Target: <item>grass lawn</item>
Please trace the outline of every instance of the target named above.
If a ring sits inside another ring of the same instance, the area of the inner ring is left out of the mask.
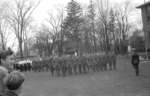
[[[91,73],[83,75],[73,76],[69,76],[64,78],[62,77],[52,77],[51,78],[50,73],[46,72],[39,73],[29,72],[25,73],[26,75],[26,80],[23,86],[23,88],[21,96],[150,96],[150,64],[141,64],[140,67],[141,75],[138,77],[135,76],[134,72],[129,59],[121,58],[119,57],[117,61],[117,70],[115,71],[108,71],[95,73]]]

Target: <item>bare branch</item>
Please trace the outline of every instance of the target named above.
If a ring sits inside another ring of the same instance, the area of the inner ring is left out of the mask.
[[[11,25],[11,27],[12,27],[17,38],[19,43],[20,53],[22,57],[23,55],[22,50],[22,46],[23,42],[27,39],[27,29],[30,25],[32,21],[32,16],[31,16],[34,11],[40,3],[38,0],[38,3],[34,5],[35,4],[32,4],[30,0],[15,0],[14,3],[15,7],[10,10],[12,10],[11,12],[11,16],[9,17],[9,21]]]

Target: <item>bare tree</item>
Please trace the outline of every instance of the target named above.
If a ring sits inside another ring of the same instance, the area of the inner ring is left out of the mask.
[[[24,48],[24,54],[27,56],[29,56],[30,52],[29,48],[30,50],[30,46],[28,46],[32,43],[30,42],[29,42],[33,37],[33,36],[32,32],[33,34],[32,30],[33,31],[31,27],[33,26],[31,25],[29,25],[26,29],[25,33],[24,31],[24,36],[23,40],[24,44],[23,42]]]
[[[127,36],[127,32],[128,32],[130,28],[129,19],[129,15],[131,12],[130,2],[125,2],[123,6],[119,8],[116,16],[117,18],[118,27],[120,34],[121,39],[124,40],[125,40]]]
[[[26,30],[29,25],[30,25],[31,21],[31,16],[35,9],[39,4],[41,2],[36,3],[36,4],[32,2],[29,0],[15,0],[13,6],[14,4],[14,8],[11,8],[11,14],[9,18],[9,23],[10,21],[11,27],[12,27],[17,39],[18,39],[19,47],[20,57],[23,57],[23,44],[25,36],[26,33],[24,32],[28,32]]]
[[[43,55],[49,56],[52,55],[52,54],[54,50],[57,51],[58,51],[59,55],[62,54],[62,50],[63,36],[62,24],[63,20],[64,12],[63,8],[59,9],[56,10],[58,14],[56,15],[49,12],[48,14],[48,18],[46,18],[46,20],[45,24],[41,24],[41,27],[40,27],[36,37],[37,41],[37,42],[36,46],[40,52],[45,53],[47,53]],[[44,47],[40,47],[41,46],[42,46]],[[42,55],[41,53],[40,55]],[[44,51],[43,49],[44,48]]]
[[[7,2],[3,2],[1,5],[0,10],[1,14],[0,15],[0,35],[1,39],[2,49],[5,50],[6,48],[7,43],[10,35],[11,35],[9,31],[10,27],[7,21],[8,10],[7,12],[8,8],[8,6]]]
[[[104,48],[106,52],[107,54],[110,48],[108,47],[110,47],[109,42],[109,32],[108,34],[109,26],[109,14],[110,8],[108,0],[97,0],[98,12],[98,17],[100,20],[101,21],[103,30],[101,31],[103,36],[104,46]]]
[[[48,13],[49,18],[47,20],[48,26],[49,32],[48,30],[49,34],[49,35],[52,41],[52,43],[51,47],[49,51],[52,51],[55,44],[57,46],[59,55],[63,55],[62,54],[63,49],[62,51],[63,41],[63,34],[62,23],[64,19],[64,9],[63,8],[59,8],[56,10],[58,14],[55,16],[54,14],[50,13]]]
[[[99,32],[101,36],[101,42],[104,46],[103,50],[104,49],[106,49],[105,51],[107,52],[111,50],[113,46],[110,45],[118,43],[117,44],[118,47],[119,45],[119,49],[121,53],[121,50],[125,52],[127,45],[125,44],[127,44],[126,40],[127,40],[128,33],[131,27],[129,20],[129,16],[130,12],[132,12],[130,4],[130,2],[126,2],[121,6],[117,6],[117,8],[109,6],[109,0],[97,0],[98,10],[98,17],[100,21],[99,20],[100,25],[99,27],[101,28]]]
[[[5,50],[6,48],[6,44],[7,40],[5,36],[7,35],[4,33],[6,33],[6,29],[3,28],[7,28],[8,24],[7,26],[6,23],[2,20],[0,20],[0,35],[1,39],[2,49]]]
[[[45,56],[49,54],[48,51],[49,50],[51,49],[47,48],[50,46],[49,37],[48,31],[50,30],[47,30],[47,26],[43,25],[40,26],[42,27],[40,27],[38,32],[36,34],[36,38],[35,36],[36,40],[36,43],[34,45],[34,49],[37,49],[40,56],[44,56],[43,55]]]
[[[93,45],[93,49],[92,47],[94,53],[95,52],[97,51],[96,35],[95,27],[95,23],[96,11],[94,5],[95,7],[95,2],[92,1],[94,0],[90,0],[90,3],[88,7],[88,16],[87,14],[89,25],[89,31],[91,32],[89,32],[88,31],[87,36],[88,34],[89,33],[89,35],[91,35],[87,37],[91,37],[87,39],[92,39],[90,40],[92,45]],[[88,43],[88,42],[87,41],[87,43]]]
[[[116,27],[117,31],[116,29],[117,41],[119,46],[118,50],[119,48],[119,52],[124,53],[127,51],[127,41],[128,33],[131,27],[132,27],[129,21],[129,17],[131,12],[132,12],[132,8],[131,7],[130,2],[126,2],[116,10],[116,19],[117,25],[116,23],[117,29]]]

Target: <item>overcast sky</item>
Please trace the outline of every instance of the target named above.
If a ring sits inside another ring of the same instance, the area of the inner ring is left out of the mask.
[[[39,6],[38,7],[35,11],[33,15],[34,15],[35,20],[40,22],[44,20],[44,19],[47,15],[47,13],[48,11],[54,13],[56,8],[62,7],[65,6],[63,7],[67,6],[67,3],[72,0],[39,0],[41,1]],[[145,2],[144,1],[144,0],[113,0],[109,0],[110,4],[112,5],[116,3],[121,4],[126,1],[130,1],[133,5],[133,7],[135,7]],[[80,3],[81,3],[82,6],[87,5],[88,5],[90,0],[75,0]],[[135,10],[136,15],[140,15],[139,10]],[[33,0],[36,1],[38,0]],[[92,0],[95,1],[97,0]],[[147,1],[149,0],[145,0],[146,1]]]

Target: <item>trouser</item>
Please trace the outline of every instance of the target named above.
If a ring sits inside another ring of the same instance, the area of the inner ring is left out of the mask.
[[[132,64],[135,70],[136,77],[137,76],[139,76],[139,64]]]

